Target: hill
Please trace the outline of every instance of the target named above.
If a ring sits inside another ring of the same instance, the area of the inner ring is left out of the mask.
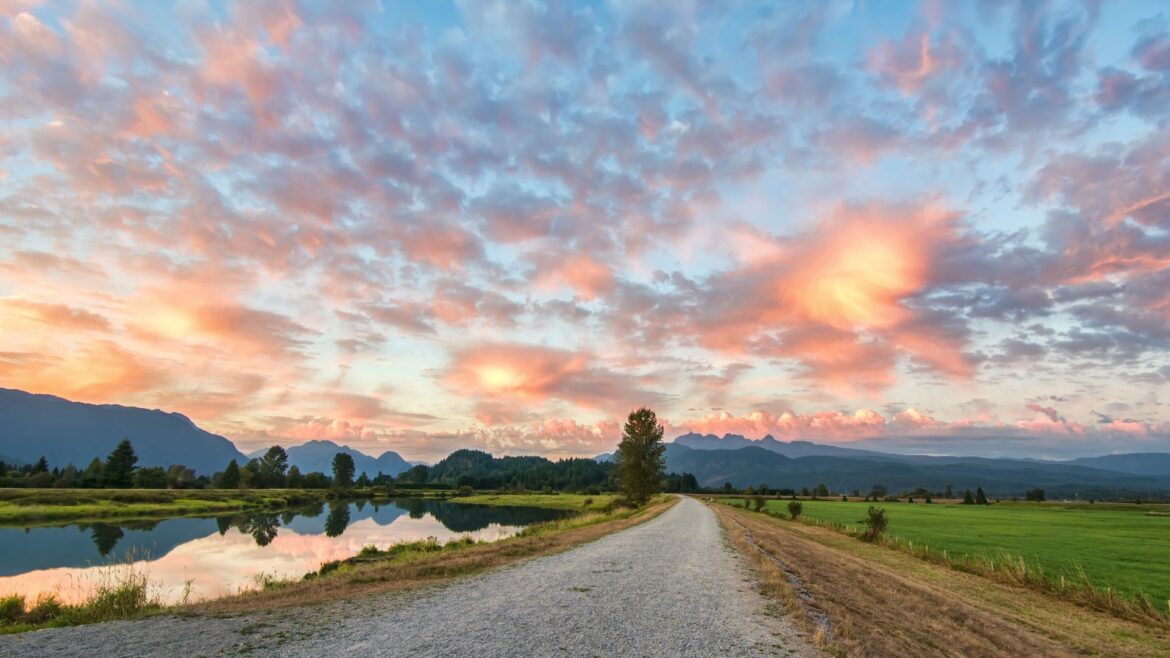
[[[54,396],[33,394],[13,389],[0,389],[0,453],[23,462],[34,462],[43,454],[52,465],[74,464],[83,467],[96,457],[104,458],[123,438],[131,440],[139,459],[138,466],[168,466],[172,464],[183,464],[207,475],[220,470],[233,458],[244,462],[244,457],[228,439],[202,430],[183,414],[116,405],[99,405],[75,402]]]
[[[1071,460],[1065,463],[1112,471],[1149,476],[1170,475],[1170,454],[1164,453],[1129,453]]]

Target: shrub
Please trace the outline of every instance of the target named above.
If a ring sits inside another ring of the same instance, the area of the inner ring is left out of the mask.
[[[801,514],[803,510],[803,506],[801,502],[797,501],[792,501],[788,503],[787,508],[792,520],[796,520]]]
[[[583,507],[587,508],[592,505],[594,501],[592,497],[587,497],[583,500],[582,507]]]
[[[24,615],[25,609],[25,599],[23,595],[14,594],[0,598],[0,624],[11,624],[17,622]]]
[[[53,620],[60,616],[64,611],[64,607],[58,599],[51,594],[43,594],[38,599],[35,605],[25,613],[22,621],[31,624],[43,624]]]
[[[458,489],[455,496],[460,497],[466,497],[474,495],[475,491],[471,486],[465,485],[461,485]]]
[[[868,541],[876,541],[884,532],[888,525],[888,520],[884,508],[880,508],[873,506],[869,506],[865,521],[866,529],[863,534],[863,538]]]
[[[761,496],[756,496],[753,500],[754,507],[756,512],[760,512],[763,509],[765,502],[764,498]]]

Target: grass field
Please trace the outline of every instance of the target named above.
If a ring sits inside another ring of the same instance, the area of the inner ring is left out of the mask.
[[[578,511],[601,511],[618,496],[614,494],[584,495],[578,494],[482,494],[468,497],[452,498],[453,502],[464,504],[472,504],[502,506],[519,506]]]
[[[124,489],[0,489],[0,524],[7,525],[35,523],[60,523],[102,519],[132,519],[215,514],[253,509],[281,509],[300,504],[324,501],[331,495],[325,490],[275,489],[251,490],[146,490]]]
[[[1165,506],[1111,506],[1107,509],[1094,509],[1088,505],[1032,504],[1027,503],[978,506],[910,503],[878,503],[889,515],[888,536],[913,544],[913,548],[945,552],[950,559],[965,557],[1000,559],[1006,554],[1023,558],[1031,569],[1040,568],[1048,579],[1078,579],[1081,571],[1096,588],[1111,587],[1124,596],[1144,594],[1165,614],[1170,603],[1170,519]],[[808,519],[843,524],[856,531],[862,527],[861,520],[871,503],[804,500],[803,515]],[[773,514],[787,514],[787,500],[768,500],[766,509]]]

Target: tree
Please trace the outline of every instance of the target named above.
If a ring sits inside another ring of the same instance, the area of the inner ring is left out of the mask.
[[[878,539],[888,526],[888,520],[884,509],[870,506],[867,512],[867,516],[865,520],[866,529],[862,537],[868,541],[874,541]]]
[[[286,477],[286,486],[289,488],[303,488],[304,478],[300,470],[297,466],[294,465],[289,467]]]
[[[96,488],[101,486],[104,479],[104,464],[99,458],[95,457],[81,474],[80,479],[80,486],[90,488]]]
[[[971,491],[968,488],[965,492],[962,504],[967,505],[971,505],[975,504],[975,500],[972,495]]]
[[[182,489],[192,487],[197,479],[194,470],[181,464],[173,464],[167,468],[166,474],[167,487],[173,489]]]
[[[128,488],[132,485],[135,466],[138,459],[129,440],[123,439],[107,457],[104,469],[105,481],[106,486],[117,488]]]
[[[236,460],[232,459],[228,464],[221,476],[219,483],[220,488],[227,489],[239,489],[241,476],[239,467]]]
[[[758,490],[760,494],[764,496],[768,495],[769,491],[769,487],[765,482],[759,486]]]
[[[362,488],[366,488],[370,486],[370,481],[367,473],[363,471],[359,476],[355,482],[355,486]]]
[[[658,424],[655,412],[647,408],[643,407],[631,412],[625,425],[622,438],[614,457],[620,489],[631,502],[639,506],[645,503],[658,491],[664,466],[663,461],[665,446],[662,441],[664,433],[663,425]]]
[[[823,484],[818,484],[814,491],[814,495],[820,497],[827,497],[830,495],[830,491],[827,485]]]
[[[986,505],[990,504],[984,492],[981,487],[977,487],[977,490],[975,496],[975,503],[979,505]]]
[[[399,475],[399,482],[403,483],[420,484],[426,484],[430,473],[430,468],[423,464],[419,464],[412,467]]]
[[[355,466],[352,456],[347,453],[341,452],[337,452],[332,460],[333,480],[334,486],[340,488],[348,488],[352,486]]]
[[[809,487],[803,487],[801,491],[801,496],[807,497],[810,496],[810,492],[808,488]]]
[[[1041,502],[1046,500],[1044,489],[1037,487],[1026,492],[1025,499],[1028,501]]]
[[[757,512],[761,512],[765,505],[765,499],[761,496],[757,495],[753,500],[754,510]]]
[[[788,503],[787,508],[792,520],[796,520],[801,514],[803,509],[802,503],[798,501],[792,501]]]
[[[49,472],[49,468],[47,460],[45,456],[41,456],[35,464],[33,468],[33,473],[45,473]]]
[[[881,484],[874,484],[871,489],[870,496],[876,499],[883,498],[888,496],[888,491],[887,487]]]
[[[285,474],[288,467],[288,456],[285,450],[279,445],[273,445],[259,461],[258,470],[262,487],[280,487],[284,485]]]
[[[133,484],[135,488],[148,489],[165,489],[168,485],[168,475],[166,471],[160,467],[148,467],[137,469],[133,477]]]

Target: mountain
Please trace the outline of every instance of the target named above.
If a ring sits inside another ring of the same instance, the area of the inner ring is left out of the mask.
[[[332,474],[332,460],[338,452],[348,453],[354,460],[356,474],[366,473],[371,478],[381,472],[387,475],[395,476],[411,468],[411,464],[406,461],[396,452],[388,451],[375,458],[344,445],[339,445],[329,440],[313,440],[297,446],[286,448],[289,459],[289,466],[295,465],[303,474],[315,471]],[[261,457],[267,449],[252,454]]]
[[[721,438],[712,434],[703,435],[693,432],[676,437],[673,442],[693,449],[708,450],[736,450],[747,447],[759,447],[792,458],[810,456],[836,456],[881,457],[892,459],[912,460],[914,457],[820,444],[798,440],[787,442],[777,440],[770,434],[757,441],[748,439],[741,435],[733,434],[726,434]]]
[[[601,463],[610,462],[614,461],[614,453],[602,453],[593,457],[592,459],[597,462]]]
[[[1130,453],[1128,454],[1107,455],[1098,457],[1074,459],[1065,463],[1118,472],[1149,476],[1170,475],[1170,453]]]
[[[58,397],[0,388],[0,453],[23,462],[35,462],[42,454],[54,467],[71,463],[83,468],[95,457],[104,459],[123,438],[131,440],[139,460],[138,466],[168,466],[172,464],[183,464],[206,476],[221,470],[231,459],[244,461],[244,457],[227,438],[204,431],[182,414],[116,405],[98,405],[68,401]]]
[[[773,489],[812,487],[822,483],[835,491],[868,490],[878,483],[895,492],[923,487],[932,491],[940,491],[950,484],[956,492],[982,487],[990,496],[1006,497],[1019,496],[1032,487],[1043,487],[1051,497],[1115,497],[1120,492],[1131,492],[1135,495],[1170,494],[1170,476],[1142,476],[1060,462],[1041,462],[963,457],[958,458],[917,456],[913,462],[877,457],[810,456],[791,458],[755,445],[735,450],[695,450],[677,442],[666,445],[666,471],[694,474],[702,486],[717,487],[728,481],[735,487],[757,486],[763,482]]]

